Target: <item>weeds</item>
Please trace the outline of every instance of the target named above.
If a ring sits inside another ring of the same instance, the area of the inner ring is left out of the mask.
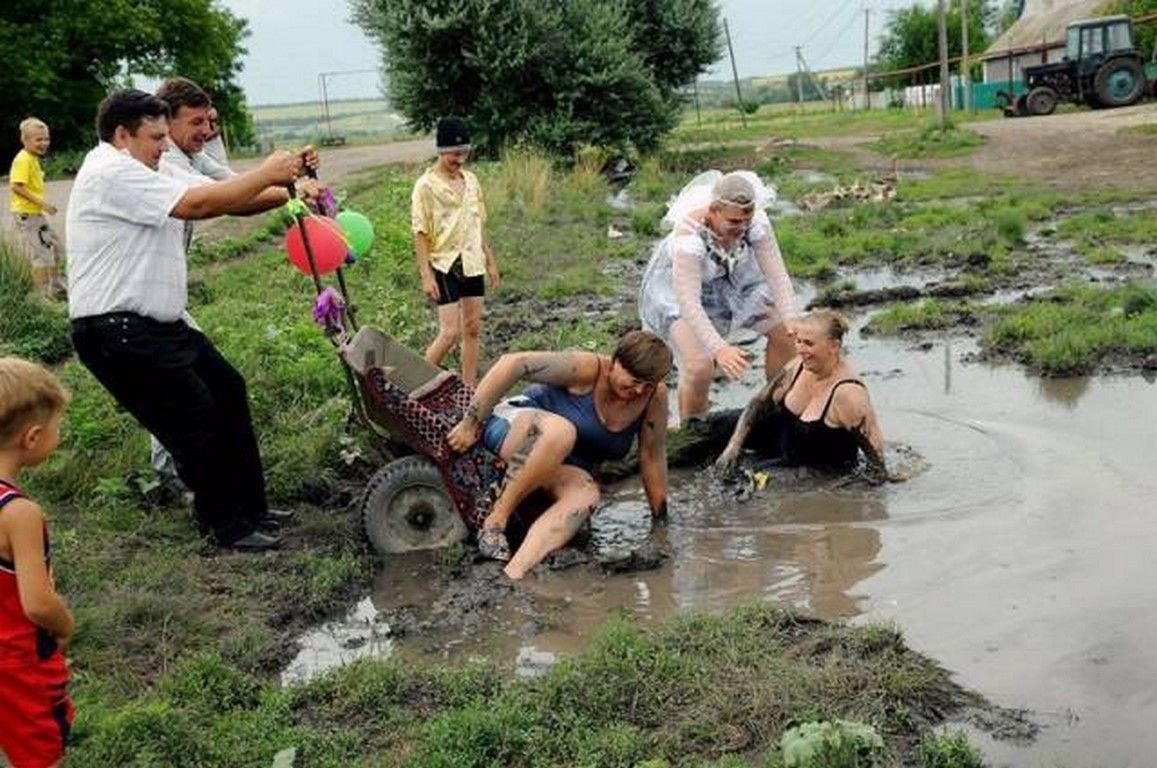
[[[5,307],[0,316],[0,355],[15,355],[48,364],[59,363],[72,353],[67,315],[65,305],[50,303],[33,293],[31,268],[20,247],[0,235],[0,303]]]
[[[953,732],[928,733],[920,740],[919,755],[921,768],[984,768],[984,763],[980,751],[968,741],[967,737],[960,731]]]
[[[1157,289],[1139,284],[1131,284],[1120,288],[1076,286],[1059,290],[1046,297],[1036,299],[1015,307],[1003,308],[997,321],[984,337],[983,343],[988,354],[995,356],[1011,356],[1047,376],[1086,374],[1099,365],[1120,364],[1120,359],[1157,352]]]

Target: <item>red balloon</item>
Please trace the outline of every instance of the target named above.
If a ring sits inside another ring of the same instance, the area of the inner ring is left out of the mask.
[[[349,252],[349,246],[339,225],[329,218],[310,215],[299,222],[295,222],[286,233],[285,245],[289,260],[297,269],[307,276],[312,275],[300,225],[304,225],[312,253],[315,266],[319,274],[326,274],[335,270],[343,265]]]

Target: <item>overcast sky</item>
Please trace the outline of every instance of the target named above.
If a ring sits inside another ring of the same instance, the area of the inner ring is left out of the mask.
[[[329,98],[365,96],[380,92],[378,71],[380,59],[377,49],[350,19],[349,0],[314,0],[310,2],[288,4],[281,0],[218,0],[226,8],[249,21],[252,34],[245,43],[249,51],[239,80],[252,105],[315,100],[319,95],[319,74],[328,72],[325,81]],[[728,20],[740,77],[791,72],[796,68],[793,46],[801,45],[804,58],[813,70],[859,65],[863,59],[864,0],[716,0],[724,17]],[[870,0],[870,47],[873,54],[888,10],[912,5],[917,0]],[[729,77],[726,56],[707,77]]]

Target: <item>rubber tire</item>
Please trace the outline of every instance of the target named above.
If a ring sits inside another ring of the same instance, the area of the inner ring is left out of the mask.
[[[1043,116],[1052,114],[1056,108],[1059,98],[1055,90],[1047,86],[1038,86],[1028,93],[1026,99],[1026,108],[1029,114],[1035,116]]]
[[[1105,106],[1114,107],[1122,107],[1134,104],[1144,95],[1146,80],[1142,67],[1138,62],[1132,59],[1118,59],[1102,66],[1097,72],[1094,78],[1094,88],[1098,101]],[[1111,76],[1126,71],[1131,75],[1133,82],[1133,88],[1122,98],[1115,98],[1111,86]]]
[[[415,455],[395,460],[379,469],[368,482],[362,496],[361,509],[365,530],[375,550],[383,555],[446,547],[465,539],[470,533],[449,496],[437,467],[427,458]]]

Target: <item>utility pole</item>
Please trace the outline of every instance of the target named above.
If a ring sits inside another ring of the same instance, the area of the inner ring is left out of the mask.
[[[723,21],[733,75],[733,79],[737,97],[737,107],[740,114],[742,126],[746,127],[746,113],[741,93],[730,33],[727,19],[725,17]]]
[[[827,99],[827,94],[820,80],[811,72],[810,68],[802,54],[802,50],[797,50],[798,61],[813,86],[813,88],[822,101]]]
[[[796,56],[797,70],[797,80],[796,84],[797,98],[797,103],[802,110],[803,104],[803,72],[801,46],[794,46]]]
[[[864,37],[863,60],[863,78],[864,98],[865,109],[871,110],[871,102],[869,86],[869,16],[870,10],[866,3],[864,9]]]
[[[947,125],[950,100],[949,86],[950,88],[948,57],[946,0],[938,0],[938,30],[940,61],[940,84],[938,126],[940,131],[945,132]]]
[[[968,0],[961,0],[961,43],[962,55],[960,68],[963,97],[963,108],[966,113],[971,112],[971,88],[969,58],[968,27]]]

